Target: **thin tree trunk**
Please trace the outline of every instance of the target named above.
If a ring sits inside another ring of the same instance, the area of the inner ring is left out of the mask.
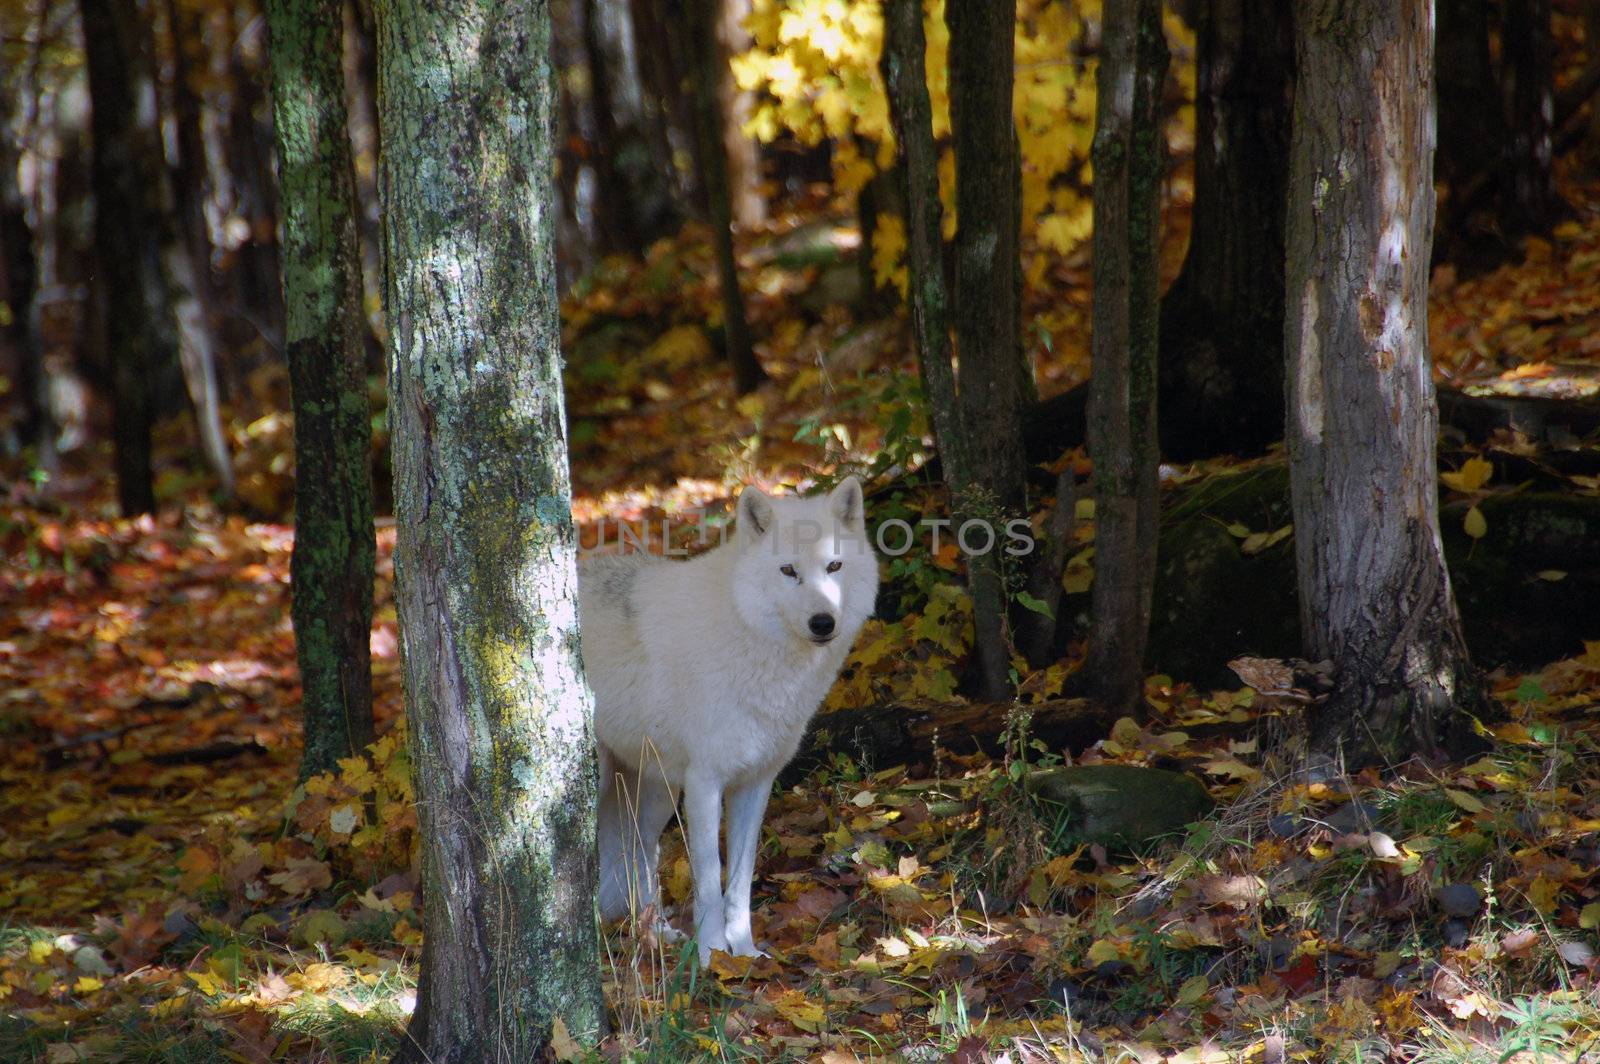
[[[25,147],[35,158],[35,203],[54,211],[55,161],[45,155],[41,126],[53,122],[54,99],[42,100],[43,90],[38,77],[42,52],[43,23],[49,8],[35,12],[30,4],[27,37],[27,57],[17,84],[20,100],[17,142],[0,140],[0,305],[5,309],[0,325],[0,342],[8,349],[0,365],[14,366],[16,390],[21,409],[18,446],[32,447],[35,466],[51,474],[57,470],[56,429],[50,404],[42,340],[36,323],[42,280],[41,264],[35,254],[35,235],[28,221],[28,204],[18,180],[18,159]],[[46,120],[40,103],[49,102],[52,114]]]
[[[295,544],[292,562],[292,610],[302,687],[303,729],[302,778],[337,768],[338,759],[359,755],[372,739],[370,636],[375,559],[370,462],[371,417],[365,374],[366,323],[361,309],[362,285],[352,163],[343,84],[341,0],[268,0],[275,126],[280,169],[285,336],[295,422]]]
[[[982,519],[995,531],[994,548],[984,553],[968,552],[969,584],[973,601],[979,698],[998,702],[1011,694],[1006,586],[1000,543],[1007,523],[1027,516],[1025,471],[1020,422],[1023,407],[1013,263],[1018,254],[1015,149],[1012,109],[1014,0],[950,0],[945,11],[950,33],[950,79],[956,171],[957,218],[954,328],[960,367],[959,403],[969,477],[953,507],[962,525]],[[969,543],[975,550],[985,542],[975,531]]]
[[[1314,0],[1296,13],[1299,89],[1295,100],[1287,224],[1289,452],[1301,612],[1308,660],[1332,660],[1337,689],[1312,722],[1312,751],[1320,757],[1341,756],[1349,767],[1452,749],[1472,736],[1466,711],[1483,710],[1484,693],[1468,659],[1440,541],[1436,480],[1437,407],[1430,371],[1426,310],[1433,211],[1432,0]]]
[[[1507,72],[1511,80],[1510,160],[1511,178],[1510,228],[1514,231],[1545,232],[1568,210],[1555,188],[1553,168],[1553,139],[1555,114],[1550,0],[1507,0],[1502,35]]]
[[[614,73],[602,42],[600,0],[583,0],[580,11],[584,58],[589,72],[589,109],[591,113],[594,151],[592,161],[598,191],[595,219],[606,252],[638,253],[644,249],[644,235],[636,225],[633,213],[637,201],[624,180],[618,156],[621,140],[611,79]]]
[[[1144,652],[1148,636],[1158,533],[1158,453],[1156,426],[1159,293],[1159,245],[1162,142],[1160,98],[1168,60],[1158,0],[1107,6],[1098,83],[1098,107],[1094,147],[1094,328],[1088,444],[1093,459],[1096,524],[1091,626],[1085,672],[1095,697],[1108,716],[1143,715]]]
[[[344,81],[347,121],[355,177],[353,187],[357,229],[361,252],[362,317],[368,328],[364,340],[366,373],[380,376],[384,371],[383,330],[381,311],[379,229],[377,202],[376,165],[378,155],[376,101],[376,54],[372,34],[370,5],[364,5],[355,0],[346,0],[343,12],[344,34]]]
[[[423,849],[424,950],[416,1011],[398,1060],[444,1062],[541,1060],[557,1018],[581,1042],[594,1043],[604,1023],[595,910],[597,767],[590,699],[579,660],[576,574],[555,284],[552,175],[556,107],[547,0],[456,3],[446,9],[425,0],[382,0],[377,4],[386,312],[391,332],[389,388],[398,534],[395,563],[409,724]]]
[[[722,121],[720,139],[728,161],[730,209],[734,223],[745,229],[758,225],[766,219],[766,205],[760,191],[760,147],[756,140],[744,131],[753,107],[752,94],[740,90],[734,78],[730,59],[750,48],[750,36],[742,25],[751,8],[750,0],[713,0],[716,4],[717,72],[717,90],[719,110]]]
[[[151,374],[162,361],[163,335],[156,309],[165,305],[158,241],[150,239],[158,224],[159,148],[154,78],[139,43],[140,13],[131,5],[118,0],[80,0],[91,101],[92,175],[96,206],[95,241],[106,305],[104,315],[111,368],[114,421],[114,459],[120,508],[126,516],[155,510],[151,462]]]
[[[247,46],[249,37],[263,32],[255,0],[235,0],[233,11],[234,32],[238,41],[232,52],[232,112],[228,120],[228,150],[233,162],[238,212],[249,227],[249,236],[238,250],[239,262],[234,271],[237,303],[246,308],[261,334],[273,348],[282,348],[284,312],[282,301],[280,252],[275,231],[279,213],[276,199],[270,102],[266,98],[266,74],[247,57],[262,55],[265,46]]]
[[[693,88],[701,162],[701,174],[707,200],[708,222],[711,227],[723,306],[725,349],[733,369],[737,391],[742,395],[751,392],[768,378],[755,356],[738,275],[732,232],[731,197],[728,163],[722,138],[725,123],[718,92],[721,76],[713,6],[718,0],[693,0],[685,6],[691,24],[688,28],[697,61]]]
[[[1292,6],[1280,0],[1202,0],[1196,28],[1198,58],[1193,224],[1184,268],[1162,301],[1159,393],[1162,451],[1172,461],[1223,453],[1258,453],[1283,436],[1283,233],[1293,79]]]
[[[951,356],[949,305],[943,270],[942,208],[937,177],[938,155],[932,132],[932,112],[926,80],[922,0],[887,0],[884,13],[884,75],[906,188],[909,292],[915,343],[944,478],[953,499],[960,495],[966,483],[965,442]]]
[[[1584,0],[1583,17],[1586,58],[1585,70],[1592,76],[1600,79],[1600,0]],[[1591,172],[1600,172],[1600,98],[1591,97],[1585,135],[1584,154]]]
[[[173,60],[170,98],[173,121],[177,131],[177,158],[167,167],[164,208],[170,213],[163,256],[179,331],[180,355],[187,390],[195,412],[202,453],[218,482],[219,495],[231,500],[235,487],[234,474],[220,414],[221,397],[217,368],[220,343],[212,313],[218,302],[210,274],[211,246],[203,210],[207,195],[200,103],[190,83],[184,36],[186,30],[199,27],[183,25],[176,0],[166,0],[164,15],[171,42]]]

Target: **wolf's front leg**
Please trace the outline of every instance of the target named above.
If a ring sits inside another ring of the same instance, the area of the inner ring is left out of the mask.
[[[728,862],[727,885],[724,900],[725,928],[730,952],[738,956],[766,956],[754,944],[751,926],[750,901],[755,860],[759,845],[761,825],[774,777],[765,776],[731,791],[727,795],[727,832]]]
[[[720,852],[720,828],[723,785],[719,778],[691,769],[684,780],[684,801],[688,849],[694,888],[695,925],[701,963],[707,963],[713,950],[725,950],[729,947],[725,931]]]

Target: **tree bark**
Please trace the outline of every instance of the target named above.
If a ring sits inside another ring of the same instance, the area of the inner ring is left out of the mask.
[[[951,357],[949,306],[943,269],[942,209],[937,176],[938,155],[932,132],[932,110],[927,88],[925,64],[926,43],[921,0],[888,0],[884,13],[884,74],[906,190],[909,293],[915,345],[945,482],[955,498],[966,484],[965,443]]]
[[[554,256],[552,172],[556,107],[547,0],[456,3],[447,9],[423,0],[382,0],[377,4],[386,312],[391,331],[389,391],[397,514],[396,579],[409,725],[423,850],[424,949],[417,1007],[399,1060],[449,1062],[541,1059],[557,1018],[581,1042],[594,1043],[604,1023],[595,910],[597,766],[589,697],[579,658],[575,537],[571,519]]]
[[[1024,404],[1013,265],[1018,253],[1014,125],[1012,115],[1014,0],[950,0],[945,11],[950,34],[949,75],[954,139],[957,215],[954,328],[960,367],[959,407],[967,476],[952,500],[958,529],[976,520],[988,523],[998,543],[1008,522],[1027,516],[1025,470],[1020,421]],[[1002,554],[997,546],[983,553],[966,552],[974,611],[978,697],[1001,702],[1011,693],[1008,599]]]
[[[1296,40],[1300,87],[1296,95],[1289,187],[1286,330],[1291,478],[1300,605],[1307,659],[1333,661],[1337,688],[1312,723],[1312,750],[1317,757],[1341,756],[1348,767],[1452,750],[1472,735],[1467,715],[1487,703],[1468,656],[1441,546],[1436,481],[1437,412],[1427,338],[1427,288],[1433,218],[1432,0],[1318,0],[1297,11]]]
[[[342,63],[343,16],[341,0],[268,0],[275,128],[279,163],[286,354],[289,363],[295,428],[295,545],[292,560],[292,610],[302,687],[303,748],[301,778],[337,768],[338,759],[358,756],[373,737],[370,642],[375,555],[370,464],[371,414],[366,385],[361,260]]]
[[[768,378],[755,357],[739,281],[732,234],[731,195],[729,164],[723,141],[725,122],[718,91],[724,63],[717,62],[720,51],[716,22],[717,0],[692,0],[685,6],[696,59],[693,90],[701,163],[701,173],[707,201],[708,222],[711,228],[723,306],[725,352],[731,364],[738,393],[747,395]]]
[[[730,61],[733,56],[750,48],[750,37],[743,26],[743,20],[750,14],[751,0],[716,0],[717,90],[722,123],[720,137],[728,162],[730,206],[732,218],[742,228],[751,228],[766,219],[766,205],[761,193],[760,145],[743,130],[752,112],[752,94],[740,90],[734,78]]]
[[[1583,0],[1583,16],[1585,47],[1585,74],[1600,81],[1600,0]],[[1590,172],[1600,172],[1600,101],[1591,99],[1585,134],[1584,153]]]
[[[1294,79],[1291,7],[1280,0],[1206,0],[1198,5],[1196,125],[1193,222],[1185,266],[1161,303],[1160,432],[1163,453],[1173,461],[1208,455],[1259,453],[1283,437],[1283,232],[1290,131],[1289,118]]]
[[[159,223],[158,191],[160,162],[154,77],[138,40],[142,25],[137,8],[120,0],[80,0],[91,103],[92,177],[95,199],[95,245],[106,303],[104,314],[112,373],[114,458],[119,504],[125,516],[153,512],[155,507],[151,463],[151,376],[166,345],[158,310],[165,305],[158,240],[150,239]]]
[[[1157,544],[1159,451],[1156,431],[1161,157],[1160,97],[1168,60],[1158,0],[1107,7],[1098,84],[1098,110],[1094,145],[1094,328],[1088,443],[1094,466],[1096,542],[1091,629],[1084,671],[1093,694],[1109,717],[1143,715],[1144,663]]]

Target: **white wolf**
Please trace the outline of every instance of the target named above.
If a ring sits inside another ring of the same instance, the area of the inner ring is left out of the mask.
[[[598,824],[601,917],[611,919],[656,903],[659,838],[682,793],[694,890],[694,920],[702,964],[714,948],[740,955],[760,955],[751,936],[750,892],[762,818],[775,776],[796,752],[805,728],[830,688],[874,603],[878,580],[877,560],[866,539],[861,484],[852,476],[825,497],[771,497],[750,486],[737,502],[737,535],[727,543],[685,562],[638,554],[590,559],[579,568],[580,616],[584,665],[595,695],[595,728],[600,747],[601,795]],[[727,817],[727,878],[724,890],[718,833],[725,805]]]

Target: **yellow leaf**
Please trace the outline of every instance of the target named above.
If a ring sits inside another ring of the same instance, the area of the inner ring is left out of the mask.
[[[550,1039],[550,1049],[557,1061],[566,1062],[584,1059],[583,1047],[574,1039],[562,1018],[558,1015],[553,1021]]]
[[[1483,802],[1470,793],[1462,790],[1451,788],[1445,788],[1445,792],[1455,805],[1464,810],[1471,813],[1481,813],[1486,811],[1486,807]]]
[[[1487,525],[1486,520],[1480,509],[1475,505],[1468,510],[1463,522],[1463,528],[1467,535],[1475,539],[1483,537],[1487,531]]]
[[[1537,912],[1548,916],[1555,911],[1558,897],[1562,888],[1562,883],[1541,875],[1535,877],[1528,889],[1527,894],[1529,901]]]
[[[815,1033],[826,1020],[826,1011],[822,1005],[809,1001],[803,992],[796,990],[787,990],[773,1003],[777,1013],[803,1031]]]
[[[1470,494],[1479,490],[1490,481],[1493,473],[1493,464],[1480,457],[1473,457],[1465,462],[1458,471],[1440,473],[1440,480],[1449,487],[1457,491]]]

